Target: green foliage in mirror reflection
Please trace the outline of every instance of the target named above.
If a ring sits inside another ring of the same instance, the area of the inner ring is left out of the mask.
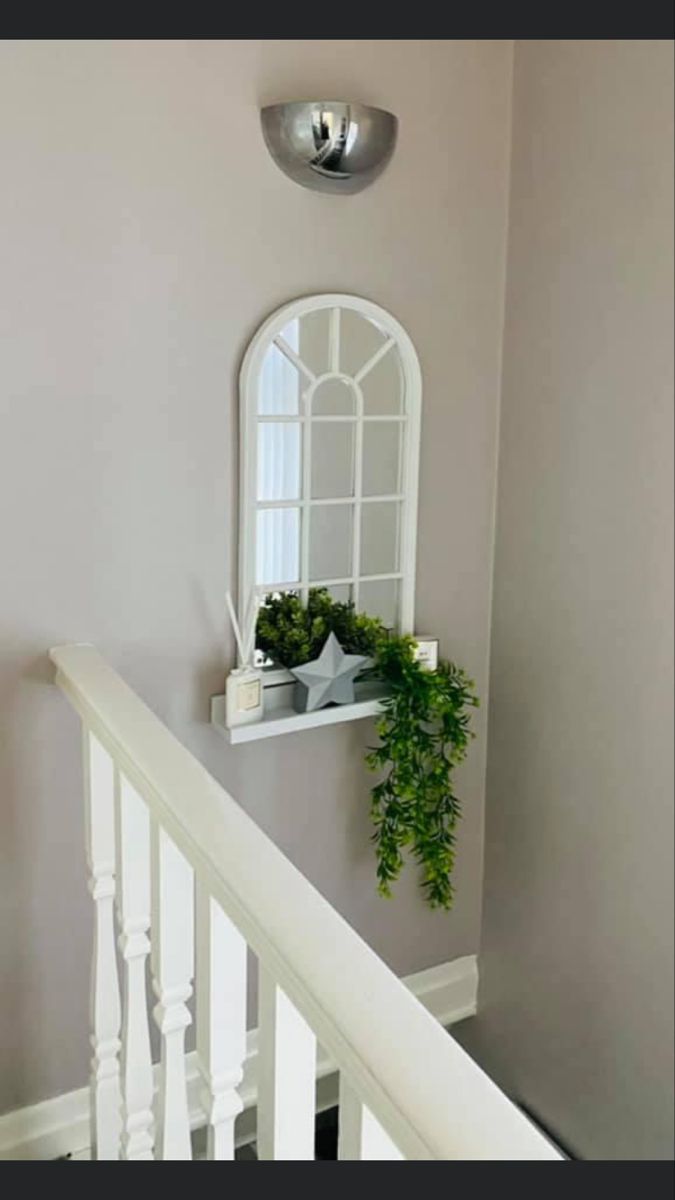
[[[300,597],[294,592],[268,595],[259,612],[256,634],[256,646],[277,664],[290,669],[317,658],[328,636],[333,631],[345,652],[374,657],[378,641],[387,634],[381,622],[364,614],[357,614],[352,604],[334,601],[326,588],[311,588],[309,592],[307,605],[303,606]]]
[[[296,593],[268,596],[258,616],[256,645],[276,663],[289,669],[317,657],[329,633],[334,632],[346,653],[365,654],[375,662],[366,675],[385,683],[387,691],[376,727],[381,743],[367,752],[366,763],[381,777],[370,793],[377,861],[378,890],[382,896],[391,896],[391,887],[402,871],[406,851],[421,867],[421,885],[430,907],[450,909],[453,898],[452,874],[460,804],[454,789],[453,770],[465,757],[471,737],[470,710],[478,706],[473,683],[457,665],[441,659],[437,671],[426,671],[415,661],[413,638],[391,634],[378,619],[356,612],[352,604],[334,601],[326,589],[310,589],[306,607]]]

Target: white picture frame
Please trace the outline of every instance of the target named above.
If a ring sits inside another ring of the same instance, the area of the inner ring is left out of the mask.
[[[411,338],[397,319],[374,302],[351,294],[329,293],[304,296],[284,305],[271,314],[254,334],[243,358],[240,373],[240,503],[239,526],[239,612],[246,611],[252,591],[260,596],[275,590],[298,590],[305,599],[310,586],[348,584],[358,610],[360,584],[389,579],[399,579],[397,632],[414,632],[416,546],[422,382],[419,360]],[[258,426],[265,421],[298,423],[301,430],[301,482],[298,499],[290,507],[299,509],[301,526],[298,579],[261,583],[256,577],[258,512],[262,509],[289,508],[289,502],[261,500],[258,495]],[[355,431],[354,494],[343,501],[313,499],[310,490],[312,429],[321,421],[351,421]],[[353,503],[351,569],[329,578],[309,580],[308,543],[311,511],[322,503]],[[400,421],[402,445],[399,486],[395,495],[362,496],[363,442],[366,425],[372,421]],[[400,502],[396,570],[369,576],[361,571],[359,537],[362,506],[373,500]],[[260,414],[258,396],[265,357],[273,346],[280,350],[306,386],[298,391],[298,412]],[[401,406],[397,415],[366,415],[361,383],[385,354],[397,354],[402,381]],[[318,374],[310,369],[281,333],[308,314],[329,309],[327,370]],[[351,375],[340,368],[340,325],[345,309],[371,321],[381,335],[381,347]],[[318,385],[334,378],[348,384],[356,399],[353,416],[315,416],[311,406]]]

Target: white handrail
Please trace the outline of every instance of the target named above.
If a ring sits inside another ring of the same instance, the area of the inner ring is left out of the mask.
[[[427,1011],[362,939],[301,874],[91,645],[66,645],[50,651],[57,670],[56,681],[88,727],[103,744],[164,827],[269,972],[298,1009],[356,1091],[406,1158],[415,1159],[560,1159],[560,1155]]]

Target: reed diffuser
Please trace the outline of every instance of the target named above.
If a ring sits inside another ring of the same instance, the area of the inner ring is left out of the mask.
[[[238,650],[239,665],[228,674],[226,685],[226,724],[230,728],[260,721],[263,715],[263,698],[262,671],[253,665],[253,659],[257,618],[257,604],[254,592],[251,597],[243,628],[240,627],[229,590],[226,596],[228,610]]]

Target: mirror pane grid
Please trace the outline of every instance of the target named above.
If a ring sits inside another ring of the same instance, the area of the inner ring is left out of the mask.
[[[335,307],[330,311],[329,322],[329,369],[333,372],[339,372],[340,368],[341,314],[340,307]]]
[[[300,551],[301,513],[299,508],[260,508],[257,513],[256,544],[256,585],[266,585],[283,582],[296,583],[300,581]]]
[[[359,385],[362,391],[364,403],[364,412],[366,416],[400,415],[404,410],[404,379],[399,352],[396,346],[391,346],[389,350],[382,356],[360,381]]]
[[[309,527],[308,550],[308,578],[310,583],[333,579],[350,579],[352,575],[352,554],[354,515],[354,505],[350,504],[310,505],[308,511]]]
[[[381,348],[387,340],[385,332],[371,320],[351,309],[342,308],[340,312],[340,369],[346,374],[354,377]]]
[[[257,498],[258,502],[273,501],[298,500],[300,495],[302,436],[300,422],[259,422],[258,427],[257,482]]]
[[[349,381],[340,376],[331,375],[321,380],[316,386],[311,400],[311,413],[312,417],[331,416],[354,416],[356,410],[354,389]]]
[[[275,344],[271,344],[264,356],[258,382],[258,414],[263,415],[297,415],[299,411],[301,381],[297,369],[282,353]]]
[[[362,490],[364,496],[392,496],[400,493],[402,486],[402,458],[405,427],[399,422],[363,422],[363,457]]]
[[[266,321],[252,343],[251,368],[241,370],[246,412],[245,434],[253,443],[242,447],[244,492],[240,535],[249,542],[249,553],[243,556],[244,585],[259,591],[297,591],[305,601],[312,586],[326,586],[337,602],[353,601],[358,610],[381,618],[389,628],[409,627],[413,621],[412,575],[415,535],[409,524],[410,505],[416,506],[420,389],[416,354],[391,315],[359,297],[330,295],[295,300]]]
[[[352,598],[352,584],[336,584],[334,585],[329,585],[327,589],[333,601],[341,603],[349,603]]]
[[[355,422],[320,423],[311,422],[311,499],[350,498],[354,493],[355,441]]]
[[[302,315],[299,319],[292,323],[298,326],[296,351],[301,360],[314,376],[319,376],[330,370],[329,343],[330,309],[316,309]],[[282,334],[286,341],[284,329]]]
[[[361,505],[361,530],[359,575],[363,576],[398,573],[400,569],[400,523],[401,503],[394,501],[377,501]]]
[[[396,579],[383,579],[385,580],[364,581],[360,582],[360,591],[359,610],[366,613],[372,617],[378,617],[383,623],[387,629],[398,629],[400,621],[400,605],[399,601],[400,587],[400,581]]]

